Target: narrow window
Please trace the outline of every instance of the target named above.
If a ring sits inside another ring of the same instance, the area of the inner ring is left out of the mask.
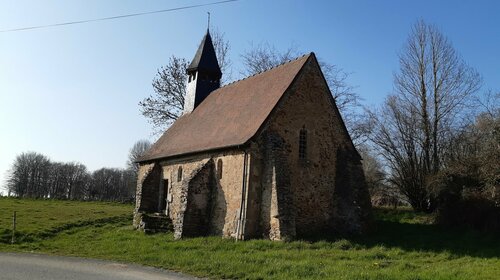
[[[182,166],[179,166],[178,171],[177,181],[180,182],[182,179],[182,175],[183,169],[182,171]]]
[[[193,75],[189,74],[188,79],[188,83],[191,82],[192,76]]]
[[[217,166],[217,173],[218,179],[222,179],[223,163],[221,159],[218,159]]]
[[[306,163],[307,157],[307,130],[304,128],[303,127],[300,131],[299,138],[299,159],[302,163]]]

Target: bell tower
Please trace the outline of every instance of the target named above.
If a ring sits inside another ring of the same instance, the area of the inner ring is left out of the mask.
[[[207,28],[207,32],[202,40],[198,49],[192,61],[187,69],[188,79],[184,104],[184,108],[183,114],[189,114],[213,91],[220,87],[220,80],[222,76],[222,73],[219,66],[209,30]]]

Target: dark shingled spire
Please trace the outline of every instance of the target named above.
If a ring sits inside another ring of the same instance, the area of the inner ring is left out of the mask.
[[[184,104],[184,114],[190,113],[213,91],[219,88],[222,75],[218,62],[210,34],[207,28],[207,32],[202,41],[192,61],[187,69],[188,79]]]
[[[195,72],[193,71],[204,72],[213,75],[218,79],[220,79],[222,75],[217,59],[216,55],[210,34],[207,28],[207,32],[200,44],[200,45],[192,61],[186,71],[189,73]]]

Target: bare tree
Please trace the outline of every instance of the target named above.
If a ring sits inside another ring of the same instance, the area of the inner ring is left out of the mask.
[[[81,199],[81,195],[85,187],[88,182],[88,171],[86,166],[80,163],[67,163],[68,180],[68,184],[66,185],[65,192],[65,197],[68,199]]]
[[[449,147],[443,157],[444,166],[433,179],[431,189],[437,196],[439,200],[437,220],[440,224],[449,225],[467,226],[481,230],[494,231],[500,230],[500,160],[500,107],[497,101],[496,108],[481,105],[481,111],[467,127],[455,133],[448,141]]]
[[[169,60],[168,64],[158,69],[157,73],[152,82],[154,93],[140,102],[139,103],[141,113],[151,122],[155,134],[161,133],[177,119],[182,113],[184,105],[184,101],[187,78],[186,70],[189,64],[188,60],[173,55]],[[229,42],[225,39],[225,35],[216,29],[211,34],[212,39],[220,67],[223,74],[222,82],[228,81],[231,76],[231,63],[229,55],[230,47]]]
[[[85,187],[87,177],[88,173],[86,166],[80,163],[71,162],[67,163],[52,162],[51,165],[49,189],[49,198],[68,199],[82,199],[81,195]]]
[[[66,184],[68,184],[67,179],[66,167],[64,163],[52,162],[50,165],[50,172],[48,184],[48,197],[52,198],[56,198],[60,199],[64,197]]]
[[[225,84],[232,80],[232,62],[229,56],[229,53],[231,48],[229,42],[225,38],[225,33],[221,32],[217,27],[211,33],[212,40],[216,54],[219,66],[223,74],[221,80],[221,84]]]
[[[477,103],[479,104],[480,110],[484,113],[482,114],[487,114],[489,117],[494,118],[497,116],[500,116],[500,91],[496,91],[496,92],[490,89],[484,94],[480,97],[477,98]]]
[[[429,195],[425,186],[425,175],[422,165],[422,161],[421,152],[418,145],[418,136],[419,130],[418,123],[413,120],[413,115],[416,114],[412,108],[405,107],[398,96],[389,96],[382,108],[371,115],[376,125],[371,136],[371,140],[378,148],[391,173],[388,179],[390,185],[397,186],[401,192],[408,200],[415,210],[425,210],[429,208],[428,201]]]
[[[461,127],[464,114],[467,110],[472,108],[473,96],[479,89],[481,85],[481,78],[477,71],[466,64],[457,53],[448,39],[434,26],[419,21],[414,26],[411,31],[407,42],[399,56],[400,70],[394,77],[394,94],[387,99],[381,111],[372,114],[376,127],[372,140],[381,150],[392,171],[392,180],[408,198],[413,207],[418,210],[432,210],[432,200],[426,187],[429,176],[438,172],[442,166],[442,157],[446,143],[451,133]]]
[[[443,160],[446,164],[445,167],[447,172],[465,170],[464,166],[475,166],[471,169],[477,168],[477,173],[481,178],[485,189],[492,190],[497,190],[498,203],[500,204],[500,171],[500,133],[500,92],[494,93],[490,90],[484,94],[481,100],[480,111],[473,121],[462,130],[456,132],[448,141],[446,151],[443,156]]]
[[[167,65],[162,67],[158,70],[157,74],[152,83],[154,93],[139,103],[141,109],[141,113],[150,121],[157,133],[161,132],[166,127],[167,127],[181,115],[184,107],[184,100],[187,77],[185,72],[188,66],[187,60],[185,59],[172,56]]]
[[[138,140],[133,146],[130,150],[129,153],[127,164],[128,169],[134,171],[132,172],[137,173],[138,169],[138,165],[136,162],[151,146],[152,145],[150,141],[146,140]]]
[[[250,49],[244,52],[241,56],[244,67],[242,74],[247,76],[266,71],[280,64],[282,64],[298,57],[300,53],[297,49],[297,47],[293,45],[286,49],[281,51],[268,43],[262,43],[257,45],[252,44]],[[354,88],[347,83],[347,81],[349,74],[335,65],[318,58],[320,66],[337,105],[340,111],[344,111],[348,108],[358,106],[360,99],[359,95],[354,92]]]
[[[135,190],[136,176],[133,170],[127,169],[103,168],[90,174],[84,164],[69,162],[71,163],[52,162],[44,155],[34,152],[27,152],[17,156],[11,168],[8,173],[7,186],[10,195],[25,198],[77,199],[82,200],[127,201],[133,201],[135,194]],[[144,145],[149,143],[146,141],[142,141]]]
[[[41,154],[33,152],[26,152],[28,153],[23,153],[17,156],[10,170],[7,181],[7,188],[11,194],[20,197],[42,198],[47,196],[49,185],[50,161],[47,157]]]
[[[244,76],[250,76],[262,72],[266,71],[280,64],[284,63],[288,61],[296,58],[299,54],[297,50],[296,46],[292,46],[285,50],[281,51],[277,49],[272,45],[268,43],[261,43],[257,45],[251,44],[249,49],[244,52],[241,56],[244,67],[240,72]]]
[[[380,192],[386,189],[385,184],[385,179],[386,175],[383,169],[382,163],[374,152],[366,145],[361,145],[358,150],[362,158],[362,164],[366,182],[372,199],[373,204],[374,200],[381,196]]]
[[[131,183],[134,176],[131,170],[127,170],[112,168],[102,168],[92,173],[92,182],[86,197],[89,200],[112,201],[129,202],[133,200],[135,193],[135,184]]]

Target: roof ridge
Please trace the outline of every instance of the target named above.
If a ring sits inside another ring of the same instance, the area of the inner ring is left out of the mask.
[[[296,61],[312,54],[314,53],[312,52],[308,53],[306,53],[295,58],[291,59],[288,60],[274,66],[266,70],[255,73],[240,79],[236,80],[224,85],[218,89],[217,90],[221,89],[233,84],[250,78],[258,75],[263,74],[269,71],[274,69],[285,65],[286,64]]]

